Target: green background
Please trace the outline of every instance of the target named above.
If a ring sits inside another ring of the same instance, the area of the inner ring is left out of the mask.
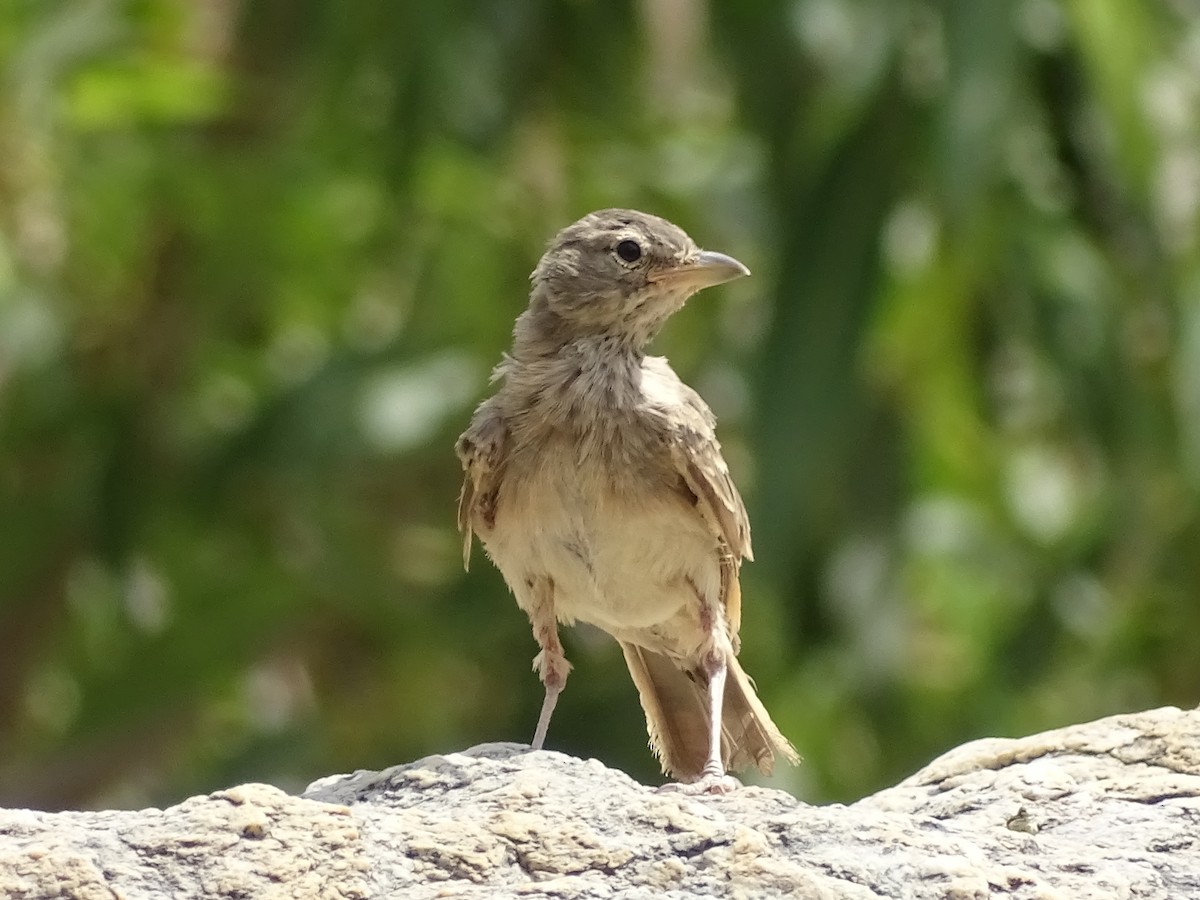
[[[1023,734],[1117,711],[1200,700],[1200,264],[1200,21],[1187,1],[649,0],[242,0],[12,0],[0,6],[0,803],[45,807],[156,804],[252,778],[295,788],[329,772],[377,768],[490,740],[529,740],[541,699],[527,622],[482,554],[464,575],[453,515],[460,474],[452,449],[526,299],[527,276],[552,233],[594,207],[633,206],[673,218],[705,246],[741,257],[755,276],[697,296],[655,343],[716,410],[726,454],[751,511],[757,562],[744,568],[743,660],[777,721],[807,760],[774,782],[812,801],[856,799],[971,737]],[[634,690],[610,639],[578,627],[564,635],[574,669],[548,743],[657,780]]]

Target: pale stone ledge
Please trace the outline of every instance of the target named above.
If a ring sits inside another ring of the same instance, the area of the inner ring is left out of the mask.
[[[599,763],[510,745],[488,745],[375,772],[325,778],[297,797],[254,783],[187,800],[166,810],[48,813],[0,810],[0,897],[13,900],[119,900],[212,898],[365,900],[369,898],[649,898],[734,897],[1097,900],[1197,900],[1200,896],[1200,712],[1167,708],[1109,718],[1016,740],[988,739],[960,746],[898,785],[848,806],[810,807],[781,792],[751,787],[727,796],[702,798],[656,792]]]

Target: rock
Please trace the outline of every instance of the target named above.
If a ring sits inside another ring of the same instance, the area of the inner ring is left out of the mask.
[[[388,770],[325,778],[297,798],[265,785],[248,785],[191,799],[165,810],[81,813],[0,812],[0,896],[11,900],[187,898],[537,898],[644,898],[741,897],[1083,900],[1091,898],[1200,899],[1200,712],[1169,708],[1113,717],[1017,740],[983,739],[953,750],[898,785],[849,806],[810,807],[781,792],[752,787],[724,796],[702,797],[656,792],[599,763],[500,743],[424,759]]]

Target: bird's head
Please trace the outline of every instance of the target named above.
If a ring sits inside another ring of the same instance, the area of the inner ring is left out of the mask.
[[[653,337],[668,317],[682,307],[687,298],[699,290],[750,274],[745,265],[725,254],[700,249],[682,229],[661,218],[634,210],[609,209],[593,212],[557,233],[531,275],[532,287],[529,310],[518,320],[516,339],[548,351],[585,336],[611,336],[640,350]]]

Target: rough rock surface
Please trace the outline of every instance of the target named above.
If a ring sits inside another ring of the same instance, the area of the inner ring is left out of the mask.
[[[189,800],[165,810],[55,814],[0,810],[0,898],[79,898],[83,900],[225,898],[618,898],[763,897],[1081,900],[1085,898],[1200,899],[1200,712],[1170,708],[1114,717],[1017,740],[982,739],[952,751],[897,786],[847,806],[808,807],[782,792],[750,788],[719,798],[655,792],[598,763],[510,745],[489,745],[389,769],[323,779],[297,798],[264,785],[248,785]]]

